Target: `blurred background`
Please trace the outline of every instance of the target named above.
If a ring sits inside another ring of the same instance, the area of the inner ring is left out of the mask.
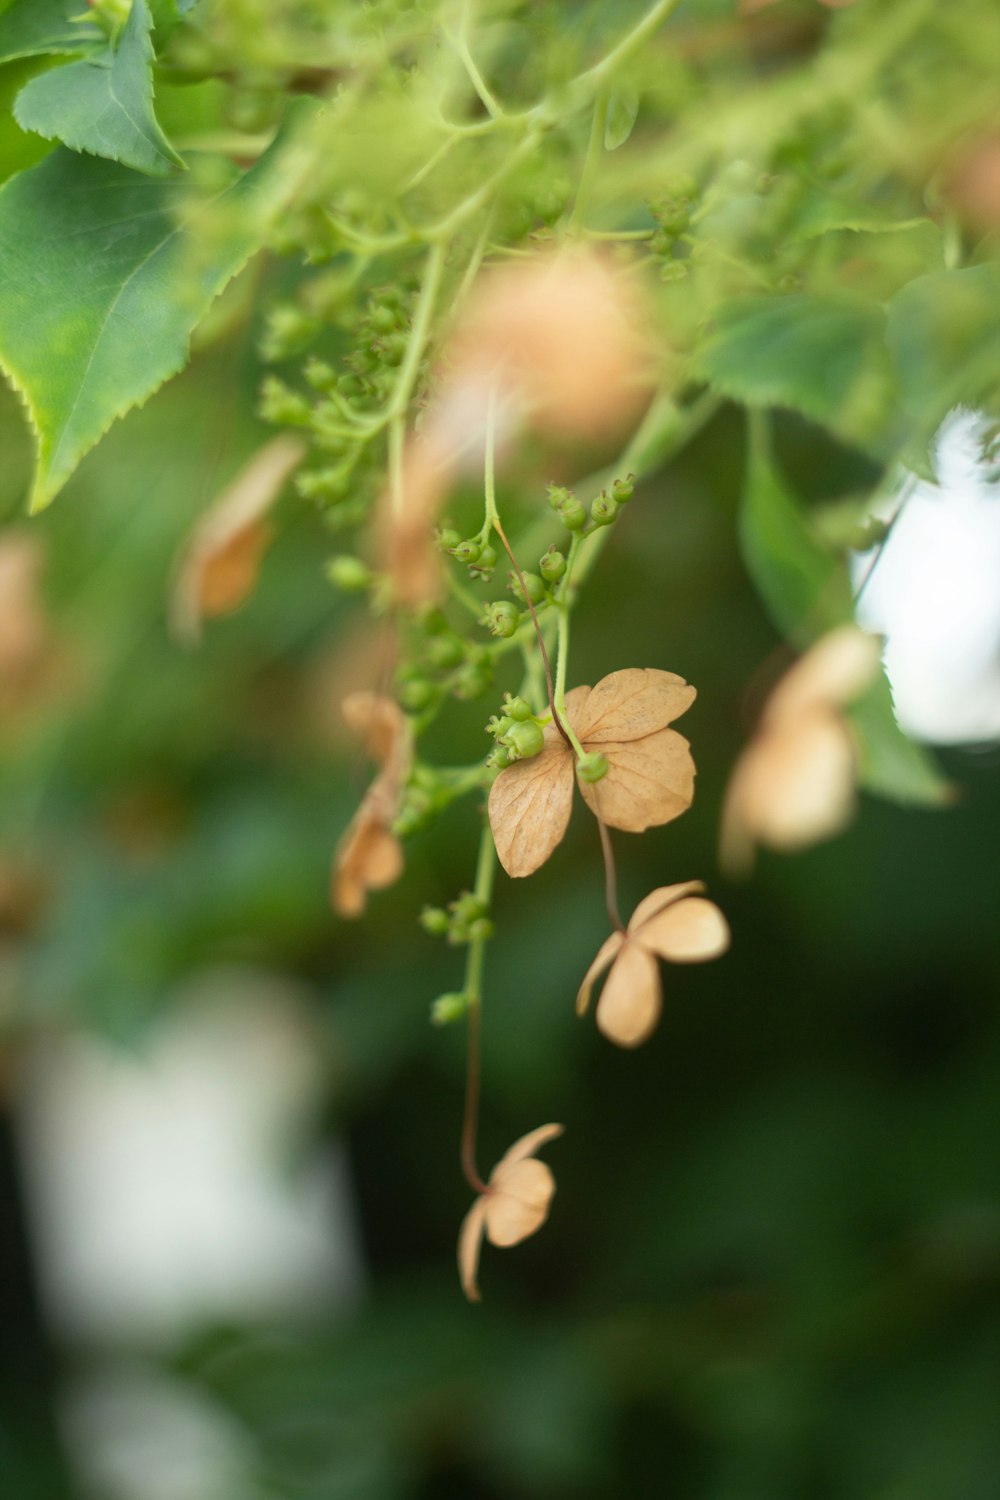
[[[29,523],[21,513],[31,451],[16,398],[0,393],[0,547],[35,549],[38,596],[0,597],[8,674],[0,687],[0,1324],[0,1476],[10,1500],[518,1500],[546,1496],[767,1500],[995,1500],[1000,1490],[1000,977],[998,749],[951,747],[944,758],[961,796],[949,812],[909,813],[867,800],[848,834],[797,859],[764,855],[749,885],[727,886],[715,862],[724,781],[753,716],[755,681],[778,644],[745,580],[733,537],[744,437],[739,414],[726,408],[680,460],[640,489],[578,611],[574,651],[591,680],[630,662],[681,671],[700,691],[684,725],[700,767],[696,806],[674,826],[617,842],[625,909],[655,884],[704,877],[730,917],[733,951],[718,964],[667,973],[664,1023],[639,1054],[619,1052],[573,1015],[573,996],[605,918],[594,828],[578,810],[566,845],[530,883],[500,882],[484,1021],[483,1168],[529,1128],[559,1119],[567,1133],[545,1153],[559,1184],[548,1228],[513,1253],[484,1249],[481,1307],[464,1302],[454,1269],[455,1236],[470,1199],[457,1164],[465,1057],[462,1027],[432,1028],[429,1002],[459,982],[461,956],[421,932],[416,912],[470,884],[477,828],[458,807],[408,846],[408,876],[353,926],[333,919],[326,898],[330,855],[369,774],[340,739],[338,703],[365,641],[361,607],[336,598],[322,574],[331,539],[303,506],[287,499],[254,598],[187,650],[167,630],[169,579],[192,522],[263,438],[250,416],[260,373],[243,335],[217,343],[88,458],[58,506]],[[783,462],[816,501],[865,481],[856,459],[790,416],[779,430]]]

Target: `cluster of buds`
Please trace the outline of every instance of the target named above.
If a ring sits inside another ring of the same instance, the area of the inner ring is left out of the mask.
[[[420,917],[421,926],[430,935],[444,937],[450,945],[457,946],[489,940],[493,933],[493,924],[488,912],[488,906],[481,898],[471,892],[465,891],[445,907],[425,906]]]
[[[550,485],[547,491],[549,504],[569,532],[585,537],[599,528],[612,524],[617,518],[620,508],[631,499],[634,491],[635,476],[631,473],[623,478],[615,479],[609,489],[603,489],[590,506],[589,512],[572,491],[557,485]],[[556,577],[561,577],[565,566],[564,562]],[[550,563],[550,567],[560,565]]]
[[[486,732],[492,735],[496,742],[496,747],[487,758],[487,767],[492,770],[502,770],[517,761],[532,758],[540,753],[544,745],[544,727],[524,698],[506,693],[500,714],[491,716],[486,726]]]

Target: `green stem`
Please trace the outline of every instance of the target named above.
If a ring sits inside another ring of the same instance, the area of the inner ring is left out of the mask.
[[[483,936],[472,940],[468,947],[463,991],[467,1004],[468,1049],[465,1099],[460,1156],[463,1173],[470,1186],[478,1193],[490,1191],[477,1169],[476,1152],[481,1074],[480,1029],[482,998],[482,980],[487,938]],[[484,818],[478,855],[474,893],[488,909],[490,903],[496,866],[495,847],[488,819]]]

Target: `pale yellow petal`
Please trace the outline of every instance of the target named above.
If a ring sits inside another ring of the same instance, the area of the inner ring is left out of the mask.
[[[477,1302],[481,1300],[477,1279],[478,1265],[485,1222],[487,1199],[481,1195],[475,1201],[462,1223],[458,1243],[458,1266],[463,1291],[470,1301]]]
[[[601,744],[600,749],[609,762],[609,772],[600,782],[580,785],[581,793],[589,806],[608,826],[635,833],[669,822],[687,810],[693,801],[695,769],[688,742],[673,730],[665,729],[639,739]]]
[[[500,1247],[512,1246],[537,1231],[546,1220],[555,1187],[554,1175],[545,1163],[529,1157],[505,1170],[502,1186],[494,1189],[484,1198],[486,1234],[491,1243]]]
[[[342,701],[341,712],[344,720],[351,730],[362,739],[370,755],[384,766],[397,755],[401,745],[407,743],[409,732],[406,717],[397,702],[385,695],[365,690],[349,693]]]
[[[609,743],[638,739],[663,729],[688,709],[696,696],[696,690],[676,674],[658,669],[629,668],[613,672],[597,683],[573,719],[574,728],[586,747],[605,750]]]
[[[491,1184],[495,1184],[502,1179],[502,1174],[510,1167],[532,1155],[543,1145],[563,1134],[564,1128],[561,1124],[551,1123],[529,1132],[513,1144],[496,1165],[491,1175]]]
[[[814,711],[801,717],[793,724],[763,734],[745,750],[740,771],[739,812],[742,824],[754,839],[778,849],[795,850],[834,835],[846,826],[854,810],[855,753],[849,730],[834,712]]]
[[[529,876],[544,863],[564,837],[571,813],[574,777],[572,754],[555,729],[550,726],[545,733],[545,746],[539,755],[516,763],[500,773],[490,791],[488,806],[490,823],[499,859],[508,875],[517,878]]]
[[[659,1020],[662,1004],[661,984],[656,960],[634,940],[626,942],[614,963],[597,1004],[596,1018],[599,1029],[612,1041],[623,1047],[635,1047],[647,1039]]]
[[[628,924],[629,933],[635,932],[645,921],[663,908],[689,895],[702,893],[705,889],[704,883],[699,881],[690,881],[656,889],[638,903]]]
[[[730,931],[724,915],[713,902],[698,896],[690,896],[668,906],[648,918],[637,932],[635,940],[648,950],[673,963],[693,963],[711,960],[725,952],[730,947]]]
[[[404,866],[404,858],[401,844],[385,825],[379,810],[377,788],[373,785],[348,828],[334,856],[331,889],[331,901],[335,911],[343,917],[357,917],[365,910],[367,891],[386,888],[401,876]]]
[[[607,968],[619,951],[625,939],[622,933],[614,932],[605,940],[584,977],[576,998],[576,1010],[578,1015],[583,1015],[588,1008],[594,984]]]
[[[881,643],[877,637],[865,633],[853,625],[844,625],[826,634],[785,673],[772,692],[765,707],[762,722],[769,726],[791,721],[814,707],[843,707],[858,698],[875,678],[879,669]]]

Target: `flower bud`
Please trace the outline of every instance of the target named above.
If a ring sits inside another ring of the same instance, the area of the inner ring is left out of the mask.
[[[599,752],[591,752],[586,754],[578,760],[576,768],[578,778],[587,784],[595,784],[604,778],[608,773],[609,765],[607,758]]]
[[[365,591],[372,583],[372,572],[360,558],[348,555],[342,555],[333,558],[328,562],[326,570],[328,578],[336,587],[345,592],[356,593]]]
[[[508,638],[514,635],[518,627],[520,616],[516,606],[507,601],[502,600],[491,603],[487,608],[485,618],[485,623],[490,633],[495,637]]]
[[[434,1001],[431,1008],[431,1020],[434,1025],[444,1025],[453,1023],[462,1019],[468,1008],[468,998],[464,993],[453,992],[443,994]]]
[[[551,584],[557,583],[565,573],[566,567],[566,559],[563,553],[554,547],[550,547],[540,560],[539,567],[541,575],[545,581]]]
[[[463,700],[470,700],[481,696],[492,686],[492,670],[487,666],[478,666],[468,665],[459,672],[454,691],[456,696]]]
[[[488,576],[496,566],[497,560],[496,550],[488,544],[481,547],[478,560],[475,566],[475,572],[484,577]]]
[[[482,917],[470,922],[468,929],[468,941],[474,942],[488,941],[494,934],[494,923],[487,917]]]
[[[595,499],[591,506],[591,517],[595,525],[600,526],[611,525],[615,520],[619,510],[618,502],[604,491]]]
[[[552,484],[547,487],[547,495],[549,506],[554,510],[559,511],[566,502],[572,498],[572,492],[564,487]]]
[[[400,696],[403,706],[411,712],[417,712],[428,706],[435,696],[435,688],[431,682],[423,678],[415,678],[402,685]]]
[[[544,582],[538,575],[531,573],[523,573],[520,580],[515,572],[508,572],[508,587],[518,597],[526,597],[533,604],[541,603],[546,591]]]
[[[477,563],[481,554],[481,548],[477,539],[471,538],[461,541],[450,549],[452,555],[457,561],[471,565]]]
[[[432,665],[440,669],[447,669],[458,665],[464,658],[464,646],[461,640],[455,634],[441,634],[432,639],[427,648],[427,657]]]
[[[487,757],[485,762],[487,769],[501,771],[507,768],[511,763],[511,758],[509,752],[505,746],[500,745]]]
[[[511,720],[522,722],[532,717],[532,711],[530,706],[524,698],[519,696],[513,697],[506,695],[504,703],[504,712]]]
[[[514,723],[506,736],[507,742],[519,759],[531,758],[541,752],[544,744],[543,730],[532,718],[526,721]]]
[[[447,912],[441,908],[429,906],[425,906],[419,915],[419,922],[424,931],[431,935],[438,936],[443,936],[447,934],[450,926],[450,921]]]
[[[440,528],[436,537],[437,545],[441,550],[450,551],[461,543],[461,536],[457,531],[451,528]]]
[[[582,530],[586,523],[587,517],[585,507],[574,495],[570,495],[568,499],[559,506],[558,513],[563,524],[569,531],[577,531]]]
[[[505,714],[495,720],[495,733],[497,738],[503,738],[508,735],[514,724],[513,718]]]
[[[634,474],[630,473],[624,478],[615,479],[611,487],[611,496],[619,505],[627,503],[633,497],[635,478]]]

